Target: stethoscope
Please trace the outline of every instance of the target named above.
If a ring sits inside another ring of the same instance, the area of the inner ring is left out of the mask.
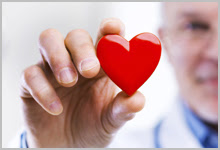
[[[154,144],[155,148],[162,148],[162,147],[159,140],[159,136],[162,122],[161,120],[156,126],[154,129]]]

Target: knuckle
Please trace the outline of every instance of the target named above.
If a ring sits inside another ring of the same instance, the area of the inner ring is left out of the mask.
[[[80,44],[80,49],[82,49],[82,51],[90,50],[94,47],[89,43],[84,43]]]
[[[55,72],[64,66],[69,62],[68,58],[65,53],[59,52],[55,53],[57,54],[52,54],[48,56],[49,60],[48,61],[51,67],[52,67],[51,69]]]
[[[26,69],[23,71],[23,75],[22,75],[25,81],[28,83],[39,75],[40,69],[39,67],[34,65],[35,66],[31,66]]]
[[[43,99],[45,95],[50,95],[52,91],[49,87],[45,85],[40,85],[42,86],[37,89],[33,91],[32,92],[33,96],[38,98],[39,100]]]
[[[39,37],[39,41],[38,41],[40,46],[44,45],[51,41],[52,38],[53,40],[53,37],[57,37],[57,35],[60,35],[59,31],[55,29],[51,28],[46,30],[45,30],[41,33]]]
[[[68,41],[72,39],[73,38],[77,37],[77,38],[82,36],[86,36],[84,35],[88,36],[89,34],[86,30],[82,29],[76,29],[71,31],[67,34],[66,39],[66,41]]]
[[[62,55],[60,54],[61,55],[57,54],[53,54],[49,56],[49,64],[50,64],[52,68],[51,68],[55,73],[56,71],[59,67],[59,65],[63,64],[62,60],[61,62],[60,59],[57,57]]]

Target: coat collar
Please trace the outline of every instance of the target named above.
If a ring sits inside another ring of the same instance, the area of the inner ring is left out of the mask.
[[[160,126],[160,130],[158,136],[158,140],[160,144],[161,147],[166,148],[201,148],[202,146],[190,130],[185,120],[183,112],[183,107],[182,109],[180,100],[177,100],[174,105],[173,109],[170,110],[172,110],[168,115],[168,117],[164,119]]]

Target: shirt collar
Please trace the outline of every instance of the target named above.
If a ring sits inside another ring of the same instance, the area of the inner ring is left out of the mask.
[[[202,143],[204,143],[208,138],[213,137],[218,137],[217,131],[216,133],[213,129],[212,129],[206,125],[205,124],[189,107],[182,99],[181,101],[185,118],[188,126],[196,138]]]

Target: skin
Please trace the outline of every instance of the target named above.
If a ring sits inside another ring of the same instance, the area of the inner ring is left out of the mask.
[[[21,98],[23,102],[23,109],[27,133],[27,140],[29,147],[106,147],[111,141],[116,131],[127,121],[133,118],[136,112],[140,111],[144,107],[145,99],[143,95],[139,92],[134,93],[131,97],[127,96],[124,92],[117,93],[117,87],[106,75],[101,68],[98,60],[96,56],[96,48],[88,32],[82,29],[73,30],[69,32],[65,39],[63,37],[60,32],[54,29],[49,29],[42,32],[39,38],[39,49],[42,56],[42,60],[38,64],[31,66],[24,70],[21,80]],[[103,36],[107,34],[124,34],[124,25],[120,20],[113,18],[105,19],[101,24],[97,36],[97,41]],[[62,76],[60,72],[64,70],[72,70]]]
[[[170,61],[173,66],[179,86],[180,94],[185,102],[194,112],[198,116],[205,122],[217,130],[218,120],[218,3],[211,2],[209,3],[170,3],[166,2],[168,3],[163,3],[162,10],[164,15],[163,18],[164,18],[163,23],[159,30],[159,35],[164,47],[167,52],[168,57]]]

